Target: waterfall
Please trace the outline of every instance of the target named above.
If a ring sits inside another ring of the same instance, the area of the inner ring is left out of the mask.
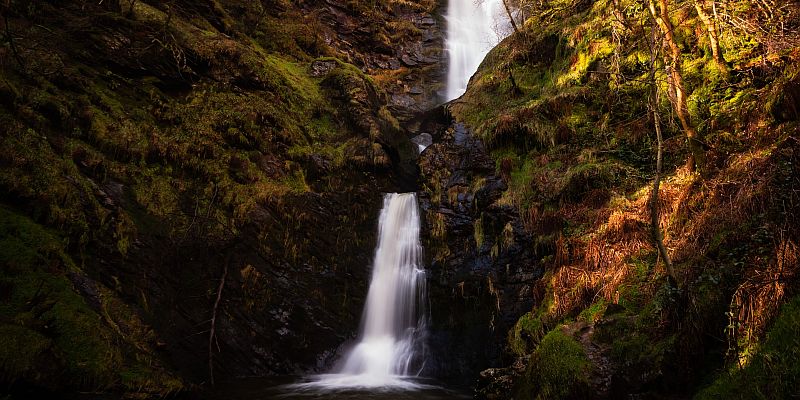
[[[507,18],[503,7],[502,0],[448,0],[448,5],[446,18],[447,24],[447,35],[445,47],[448,53],[448,67],[446,100],[450,101],[462,95],[465,91],[470,78],[477,70],[480,64],[488,52],[498,43],[510,33]]]
[[[422,267],[422,248],[420,242],[420,221],[416,193],[391,193],[384,196],[383,207],[380,215],[378,245],[375,253],[371,281],[363,313],[358,342],[345,356],[332,374],[319,375],[316,381],[303,386],[326,389],[388,387],[418,387],[406,379],[417,375],[423,364],[422,339],[426,329],[425,294],[425,273]]]

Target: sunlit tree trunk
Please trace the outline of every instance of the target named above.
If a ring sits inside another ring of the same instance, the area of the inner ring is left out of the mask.
[[[673,265],[663,241],[663,233],[660,226],[659,209],[659,194],[662,169],[663,138],[662,136],[660,115],[658,109],[659,100],[658,99],[659,94],[658,87],[655,80],[656,62],[658,51],[654,44],[651,49],[651,66],[649,79],[652,89],[648,104],[653,116],[653,121],[657,139],[656,175],[653,181],[650,202],[651,210],[651,234],[664,265],[671,284],[677,287],[677,280]]]
[[[708,3],[708,0],[695,0],[694,5],[698,16],[707,30],[713,59],[721,69],[725,70],[727,68],[719,46],[719,38],[716,24],[712,17],[706,12],[706,7]]]
[[[664,46],[668,49],[668,54],[663,55],[670,81],[671,89],[675,93],[674,108],[686,136],[691,157],[690,165],[696,166],[702,175],[705,171],[705,151],[696,130],[692,124],[686,102],[687,96],[681,72],[681,51],[675,39],[673,27],[669,17],[668,0],[658,0],[658,7],[654,0],[648,0],[649,9],[661,32]]]

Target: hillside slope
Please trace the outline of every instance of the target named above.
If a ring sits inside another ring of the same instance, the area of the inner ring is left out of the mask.
[[[507,351],[520,359],[512,367],[484,372],[480,395],[522,398],[616,398],[629,395],[690,397],[720,377],[700,398],[758,397],[779,398],[797,392],[799,376],[789,360],[798,350],[798,342],[783,335],[787,329],[797,329],[797,307],[787,305],[769,336],[762,341],[785,303],[798,294],[800,189],[798,126],[800,75],[799,4],[793,1],[772,9],[750,2],[728,1],[718,8],[717,33],[724,61],[714,60],[707,30],[691,1],[664,1],[680,64],[676,64],[663,29],[656,24],[645,2],[621,0],[522,2],[527,20],[517,32],[492,51],[471,81],[467,94],[450,105],[451,113],[485,144],[507,189],[494,205],[513,205],[521,216],[544,277],[531,288],[535,304],[508,333]],[[651,234],[651,198],[657,151],[653,112],[659,115],[664,137],[664,165],[658,200],[658,221],[675,273],[672,283]],[[689,141],[677,107],[675,64],[683,81],[688,124],[697,132]],[[655,85],[660,96],[654,108],[648,106]],[[695,142],[705,160],[690,151]],[[462,186],[475,187],[479,177]],[[778,347],[786,356],[775,357]]]
[[[0,294],[0,384],[14,394],[30,390],[116,392],[163,395],[209,381],[211,365],[217,380],[238,376],[296,373],[326,366],[328,353],[352,335],[358,324],[382,191],[395,191],[413,184],[416,153],[396,115],[407,121],[417,110],[406,105],[437,101],[436,84],[416,91],[421,82],[436,82],[442,41],[432,1],[393,1],[377,6],[360,2],[218,1],[14,1],[1,5],[3,45],[0,49]]]

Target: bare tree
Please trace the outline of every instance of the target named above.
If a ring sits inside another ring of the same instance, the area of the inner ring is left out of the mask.
[[[511,24],[512,28],[515,33],[519,32],[519,27],[518,27],[516,19],[514,18],[512,9],[516,7],[512,4],[510,0],[501,0],[507,17]],[[474,0],[474,6],[480,6],[484,4],[485,0]],[[498,34],[503,30],[497,27],[497,32]]]
[[[519,33],[519,30],[509,4],[509,0],[502,0],[503,5],[508,17],[513,29],[515,33]]]
[[[219,350],[219,346],[217,342],[216,327],[216,323],[219,305],[222,297],[222,293],[228,272],[228,267],[230,256],[227,257],[216,295],[216,299],[213,306],[212,313],[212,317],[210,321],[211,325],[209,333],[208,346],[208,358],[209,376],[212,387],[215,383],[213,368],[214,344],[217,343],[217,350]]]
[[[660,256],[663,261],[671,285],[677,286],[677,280],[673,265],[663,241],[663,233],[660,226],[659,210],[660,188],[660,182],[662,170],[663,140],[661,128],[661,121],[658,108],[659,100],[659,92],[655,77],[656,67],[656,60],[658,56],[659,50],[656,44],[657,39],[655,34],[653,34],[653,39],[650,44],[650,66],[649,83],[652,89],[648,101],[648,105],[653,118],[653,122],[657,140],[656,174],[653,181],[650,201],[651,231],[651,235],[655,243]]]
[[[9,14],[11,11],[11,7],[10,0],[6,0],[2,7],[0,10],[0,14],[2,14],[3,22],[3,40],[9,47],[13,57],[20,68],[25,68],[25,64],[15,42],[15,38],[10,25]]]

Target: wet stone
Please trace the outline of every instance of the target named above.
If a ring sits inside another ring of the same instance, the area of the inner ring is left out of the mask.
[[[337,62],[333,60],[317,60],[311,63],[310,70],[310,74],[314,77],[319,77],[327,75],[331,71],[336,68]]]

